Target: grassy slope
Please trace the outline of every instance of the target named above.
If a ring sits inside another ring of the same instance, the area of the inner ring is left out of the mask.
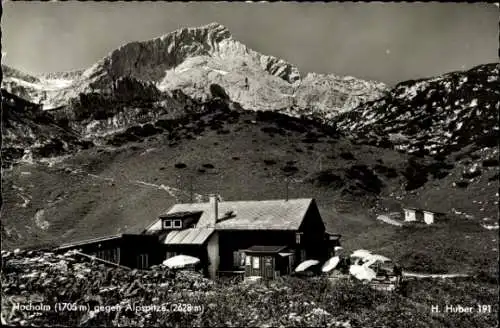
[[[44,242],[57,243],[126,231],[139,231],[158,215],[177,201],[188,202],[191,176],[194,192],[203,195],[217,191],[227,200],[285,198],[285,173],[283,169],[290,160],[298,170],[289,186],[289,197],[315,197],[329,230],[343,234],[343,242],[347,249],[364,248],[378,250],[407,264],[407,253],[422,249],[436,257],[448,256],[446,245],[454,245],[460,254],[470,256],[466,267],[475,266],[473,256],[484,256],[486,248],[490,250],[486,257],[495,259],[493,233],[484,229],[473,232],[471,239],[464,239],[464,231],[451,226],[418,231],[411,231],[379,223],[369,210],[371,194],[362,190],[347,172],[354,165],[362,164],[372,167],[380,163],[399,172],[404,169],[407,156],[391,150],[361,145],[355,145],[344,139],[333,136],[320,137],[317,142],[304,142],[308,133],[282,129],[261,131],[266,127],[278,127],[276,121],[262,121],[253,112],[245,112],[237,118],[216,114],[206,114],[201,120],[176,129],[173,134],[158,134],[138,143],[129,143],[117,148],[104,146],[82,151],[75,156],[49,167],[37,164],[23,164],[4,174],[4,188],[5,202],[2,214],[2,228],[10,229],[10,237],[4,238],[3,247],[15,247]],[[382,174],[377,175],[384,185],[380,194],[387,199],[390,193],[398,193],[405,181],[401,174],[394,178],[387,178]],[[316,174],[320,171],[333,172],[341,177],[344,187],[321,186]],[[38,229],[34,223],[35,212],[44,208],[44,219],[50,223],[48,230]],[[174,197],[164,190],[139,184],[134,181],[180,188],[182,192],[174,192]],[[344,194],[348,186],[363,195],[355,197]],[[20,193],[32,197],[30,202],[24,209]],[[318,128],[303,122],[306,131],[320,133]],[[455,270],[462,260],[457,258],[448,263]],[[96,178],[83,173],[70,173],[78,169],[100,176]],[[443,247],[434,247],[435,240],[442,240]],[[24,191],[13,190],[13,185],[24,188]],[[178,163],[184,163],[186,168],[175,168]],[[211,164],[214,168],[202,168],[203,164]],[[353,155],[352,160],[345,156],[346,151]],[[203,132],[192,132],[198,126]]]

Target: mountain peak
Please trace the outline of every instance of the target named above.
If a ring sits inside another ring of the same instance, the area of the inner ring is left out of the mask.
[[[217,22],[212,22],[208,24],[195,27],[182,27],[158,37],[145,42],[158,42],[158,40],[164,42],[176,42],[182,41],[186,39],[197,42],[203,42],[207,39],[211,39],[212,44],[227,39],[231,39],[232,35],[227,27]]]
[[[288,83],[293,83],[300,79],[300,73],[296,67],[282,59],[264,55],[250,49],[246,46],[233,38],[228,28],[220,23],[214,22],[202,26],[181,28],[151,40],[130,42],[119,47],[84,72],[82,78],[92,80],[94,87],[99,88],[104,86],[121,76],[130,76],[138,79],[161,83],[166,78],[166,72],[172,71],[187,62],[190,70],[192,64],[197,66],[206,65],[211,67],[218,66],[228,66],[218,71],[228,71],[240,70],[241,66],[259,70],[284,80]]]
[[[189,58],[201,56],[210,56],[225,50],[220,44],[224,41],[228,43],[235,43],[228,28],[216,22],[213,22],[202,26],[194,27],[184,27],[158,37],[144,41],[136,41],[125,44],[111,52],[107,56],[83,73],[85,77],[102,77],[103,73],[113,79],[123,76],[132,76],[139,79],[159,81],[167,70],[173,69]],[[236,48],[244,48],[243,44]]]
[[[174,33],[178,33],[184,30],[187,30],[188,32],[205,31],[209,33],[215,33],[219,35],[222,35],[228,38],[231,37],[231,33],[227,27],[217,22],[212,22],[205,25],[194,27],[181,28],[174,31],[166,34],[166,35]]]

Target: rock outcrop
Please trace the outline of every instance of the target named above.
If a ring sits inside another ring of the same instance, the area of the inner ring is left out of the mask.
[[[64,127],[57,124],[53,117],[47,111],[42,111],[40,105],[32,103],[14,95],[2,89],[2,156],[3,160],[2,165],[8,167],[15,162],[19,160],[31,161],[35,157],[48,157],[62,155],[67,152],[91,146],[91,142],[81,140],[79,134],[68,127]]]

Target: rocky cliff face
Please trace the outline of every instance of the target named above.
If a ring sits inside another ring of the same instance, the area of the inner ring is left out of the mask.
[[[122,76],[132,76],[138,79],[152,81],[162,81],[165,77],[165,72],[175,68],[190,58],[201,57],[213,57],[222,61],[226,60],[230,63],[243,64],[237,59],[249,59],[253,64],[257,64],[261,69],[290,83],[299,79],[299,71],[290,64],[280,59],[263,55],[249,49],[244,45],[232,38],[228,29],[220,24],[213,23],[208,25],[196,28],[184,28],[148,41],[129,43],[117,49],[101,60],[92,68],[84,72],[84,76],[95,77],[100,76],[104,73],[112,79]]]
[[[194,28],[183,28],[160,37],[147,41],[129,43],[115,50],[86,70],[63,73],[44,74],[39,76],[27,75],[12,69],[4,69],[5,78],[4,83],[6,89],[36,103],[43,103],[45,110],[67,105],[71,99],[77,99],[80,93],[97,93],[105,95],[114,95],[116,83],[123,79],[133,80],[154,85],[160,93],[179,89],[192,98],[204,101],[210,98],[210,84],[217,84],[225,89],[231,100],[240,103],[243,108],[254,110],[278,110],[291,114],[316,113],[320,116],[331,116],[351,109],[363,102],[380,97],[385,89],[383,84],[351,78],[344,78],[333,75],[308,74],[303,78],[297,67],[281,59],[261,54],[247,47],[233,38],[227,28],[216,23]]]

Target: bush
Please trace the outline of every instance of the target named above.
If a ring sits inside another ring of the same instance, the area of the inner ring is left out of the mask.
[[[318,143],[319,141],[319,139],[314,137],[309,137],[311,138],[306,138],[302,139],[302,142],[305,143]]]
[[[229,100],[229,96],[228,95],[223,87],[217,84],[211,84],[209,88],[211,93],[212,97],[216,98],[220,98],[224,100]]]
[[[415,158],[411,158],[408,162],[408,164],[402,174],[407,180],[405,188],[407,190],[413,190],[419,188],[425,184],[428,180],[426,167],[422,164]]]
[[[342,158],[346,160],[354,160],[355,158],[353,154],[349,152],[343,152],[340,154],[341,158]]]
[[[455,185],[460,188],[466,188],[469,184],[469,182],[465,180],[460,180],[455,182]]]
[[[462,173],[462,177],[466,179],[472,179],[481,175],[481,170],[477,169],[473,171],[465,171]]]
[[[261,130],[262,131],[266,133],[272,134],[276,134],[285,135],[285,131],[282,129],[274,127],[262,127]]]
[[[417,251],[418,252],[410,252],[402,256],[402,263],[405,270],[418,272],[439,274],[448,272],[448,259],[442,258],[435,254],[431,254]]]
[[[174,166],[179,169],[185,168],[188,166],[184,163],[176,163]]]
[[[201,166],[207,169],[214,169],[214,165],[213,165],[209,163],[205,164],[204,164]]]
[[[40,147],[36,148],[33,149],[33,154],[36,155],[43,157],[48,157],[60,155],[64,153],[65,152],[64,145],[62,141],[58,139],[52,139],[49,141],[44,145]]]
[[[156,126],[159,128],[161,128],[168,131],[172,131],[177,125],[172,120],[168,120],[160,119],[155,122],[155,126]]]
[[[498,285],[499,280],[498,273],[499,272],[492,272],[488,270],[480,270],[478,274],[476,276],[477,280],[481,282],[485,282],[485,283]]]
[[[482,166],[485,167],[490,167],[499,166],[499,160],[497,159],[486,159],[482,162]]]
[[[264,159],[264,163],[267,165],[272,165],[276,164],[276,161],[271,159]]]
[[[298,172],[299,169],[295,166],[292,166],[289,165],[282,167],[282,171],[284,171],[286,173],[294,173]]]
[[[497,173],[496,173],[487,180],[489,181],[498,181],[500,178],[498,171]]]
[[[337,175],[330,171],[322,171],[317,174],[317,176],[313,178],[317,185],[319,186],[326,187],[339,188],[343,186],[344,185],[344,181],[342,180],[341,176]]]
[[[384,148],[388,148],[392,149],[394,146],[394,145],[388,138],[384,137],[379,141],[378,142],[378,147]]]
[[[394,178],[398,176],[398,174],[396,170],[392,168],[388,167],[385,166],[380,164],[376,164],[374,167],[374,171],[387,177],[388,178]]]
[[[371,171],[366,165],[355,165],[350,167],[350,168],[346,170],[346,180],[350,180],[355,182],[356,186],[366,191],[376,193],[380,193],[384,185],[382,181],[378,177],[378,176]]]

